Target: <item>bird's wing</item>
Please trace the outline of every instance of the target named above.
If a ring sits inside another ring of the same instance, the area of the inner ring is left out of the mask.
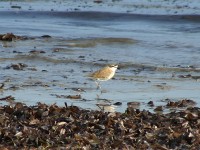
[[[112,73],[112,70],[103,68],[104,69],[101,69],[91,74],[91,77],[98,78],[107,78],[105,77],[109,76],[110,73]]]

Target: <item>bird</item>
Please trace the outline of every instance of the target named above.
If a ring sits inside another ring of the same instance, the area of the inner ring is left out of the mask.
[[[97,87],[97,89],[101,89],[99,81],[105,81],[110,80],[114,76],[116,71],[118,67],[118,65],[114,64],[110,64],[112,65],[108,65],[101,69],[94,72],[90,74],[89,73],[89,77],[96,81]]]

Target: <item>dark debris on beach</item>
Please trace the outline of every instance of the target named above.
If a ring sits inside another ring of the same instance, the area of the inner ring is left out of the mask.
[[[22,36],[16,35],[12,33],[6,33],[4,34],[0,34],[0,41],[10,41],[19,40],[23,40],[34,39],[35,37]],[[34,51],[30,51],[30,53],[46,53],[43,51],[36,51],[32,50]],[[49,35],[43,35],[39,38],[51,38],[51,36]]]
[[[0,106],[0,149],[4,148],[5,150],[14,149],[95,149],[106,149],[104,150],[113,149],[148,149],[152,150],[157,149],[163,150],[172,149],[191,149],[195,150],[200,149],[200,108],[194,107],[187,108],[185,111],[173,112],[166,114],[152,113],[148,111],[144,110],[143,111],[129,107],[124,113],[114,112],[110,113],[101,111],[85,110],[75,106],[67,106],[66,102],[64,107],[60,107],[55,104],[51,105],[48,105],[40,103],[34,106],[28,106],[22,103],[16,102],[15,104]]]
[[[0,40],[3,41],[7,41],[20,40],[24,40],[28,38],[26,37],[14,35],[13,33],[7,33],[5,34],[0,34]]]

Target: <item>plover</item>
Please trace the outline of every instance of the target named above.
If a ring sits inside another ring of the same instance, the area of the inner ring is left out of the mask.
[[[116,71],[118,67],[118,65],[109,65],[99,70],[95,71],[95,72],[90,74],[89,77],[90,77],[95,80],[96,80],[97,88],[98,89],[102,88],[100,86],[99,80],[100,81],[106,81],[112,78],[113,78],[113,75],[114,77]]]

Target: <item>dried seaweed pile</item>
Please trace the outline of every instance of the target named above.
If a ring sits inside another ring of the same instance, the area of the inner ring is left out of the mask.
[[[65,149],[71,148],[76,149],[134,149],[132,148],[143,149],[200,149],[200,109],[195,107],[179,112],[175,112],[167,114],[157,114],[146,111],[142,111],[132,108],[128,108],[125,113],[108,113],[100,111],[92,111],[81,109],[75,106],[59,107],[55,104],[50,106],[39,103],[35,106],[27,106],[21,103],[17,103],[13,106],[0,106],[0,148],[5,147],[9,149],[38,148],[45,148],[49,149],[57,147]]]
[[[12,33],[7,33],[3,34],[0,34],[0,41],[8,41],[23,40],[34,39],[34,37],[20,36],[16,35]],[[48,35],[45,35],[41,36],[41,38],[48,38],[52,37]],[[32,53],[36,52],[34,51],[34,50],[30,52]],[[41,53],[44,53],[42,50]]]
[[[15,35],[12,33],[7,33],[5,34],[0,34],[0,40],[3,41],[12,41],[17,39],[22,40],[22,39],[26,39],[26,37],[19,36]]]

